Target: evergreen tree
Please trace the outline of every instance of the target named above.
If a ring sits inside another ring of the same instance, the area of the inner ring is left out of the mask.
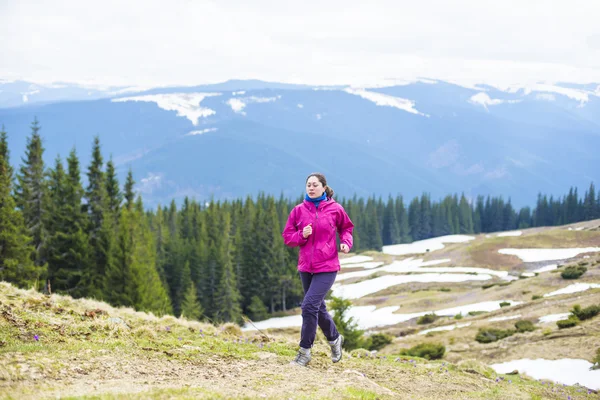
[[[399,243],[408,243],[412,241],[410,234],[409,222],[406,208],[405,208],[402,195],[396,198],[396,215],[398,219],[398,225],[399,229],[400,239]]]
[[[117,220],[121,204],[123,200],[123,194],[120,192],[118,179],[117,179],[115,167],[112,158],[107,162],[106,177],[106,186],[107,202],[108,210]]]
[[[125,306],[132,307],[136,303],[137,297],[137,290],[134,271],[136,243],[136,232],[134,210],[124,209],[120,214],[115,244],[113,248],[114,256],[113,254],[112,262],[106,272],[106,281],[108,290],[106,294],[107,301],[116,306]]]
[[[101,153],[99,138],[96,136],[93,143],[92,160],[87,172],[88,184],[85,194],[89,236],[90,252],[89,262],[82,278],[82,283],[86,290],[88,296],[93,298],[102,299],[109,296],[105,280],[106,271],[111,268],[113,237],[113,222],[107,218],[108,212],[108,201],[106,192],[105,175],[103,171],[103,159]]]
[[[35,249],[34,260],[35,265],[45,270],[46,257],[45,253],[46,249],[47,232],[44,224],[44,220],[47,204],[47,183],[43,158],[44,149],[42,143],[42,139],[39,133],[40,127],[37,119],[34,119],[31,128],[31,136],[27,138],[27,143],[25,156],[22,160],[23,164],[20,168],[17,178],[18,183],[15,192],[15,197],[17,202],[17,206],[21,209],[24,220],[32,240],[31,243]]]
[[[230,240],[228,234],[224,234],[219,251],[222,262],[222,272],[216,295],[217,305],[216,316],[218,320],[234,322],[241,322],[241,310],[240,303],[241,297],[238,288],[231,260],[231,256],[229,246]],[[223,223],[223,232],[229,232],[230,228],[230,218],[228,214],[224,214]]]
[[[422,224],[421,219],[421,205],[417,196],[411,202],[408,209],[408,220],[410,235],[413,241],[417,241],[425,238],[421,236],[423,231],[421,227]]]
[[[132,170],[130,169],[129,169],[124,189],[124,196],[126,203],[126,207],[130,209],[133,207],[134,199],[135,195],[133,189],[135,182],[133,178]]]
[[[458,233],[465,234],[474,232],[473,215],[472,209],[464,195],[462,193],[459,205],[459,229]]]
[[[169,314],[173,313],[171,301],[156,268],[156,256],[155,251],[156,245],[147,219],[145,218],[142,200],[138,197],[133,211],[134,241],[135,245],[134,249],[132,270],[135,281],[136,293],[136,297],[134,305],[137,310],[153,312],[158,315]]]
[[[10,166],[7,136],[3,126],[0,132],[0,280],[7,281],[24,288],[35,286],[43,272],[42,268],[34,264],[32,259],[35,249],[30,245],[31,239],[25,226],[22,214],[16,207],[12,194],[12,170]]]
[[[387,204],[385,208],[383,222],[383,232],[382,239],[383,245],[388,245],[397,244],[401,243],[401,237],[400,228],[398,222],[398,217],[396,213],[397,210],[392,197],[390,196],[388,200]]]
[[[192,320],[200,320],[203,314],[203,310],[201,305],[198,300],[196,288],[192,281],[189,286],[184,295],[184,298],[182,304],[182,311],[181,315],[185,318]]]

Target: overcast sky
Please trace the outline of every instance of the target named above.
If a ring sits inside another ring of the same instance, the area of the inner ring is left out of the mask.
[[[236,79],[249,79],[316,84],[359,84],[427,77],[465,83],[523,84],[537,81],[600,82],[600,1],[594,0],[437,0],[388,1],[318,0],[290,1],[280,0],[164,1],[0,0],[0,79],[23,79],[40,82],[62,81],[122,85],[188,85]]]

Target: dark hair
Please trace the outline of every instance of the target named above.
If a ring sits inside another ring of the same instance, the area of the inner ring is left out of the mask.
[[[334,195],[334,190],[330,187],[327,185],[327,181],[325,176],[321,173],[312,173],[306,178],[306,182],[307,182],[309,178],[314,176],[315,177],[320,181],[325,189],[326,196],[331,199]]]

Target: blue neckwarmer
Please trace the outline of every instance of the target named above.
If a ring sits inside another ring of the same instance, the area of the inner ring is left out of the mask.
[[[316,208],[318,208],[319,203],[322,201],[326,201],[327,199],[326,193],[323,193],[323,195],[317,198],[311,198],[307,195],[309,194],[305,194],[305,200],[312,202],[315,204]]]

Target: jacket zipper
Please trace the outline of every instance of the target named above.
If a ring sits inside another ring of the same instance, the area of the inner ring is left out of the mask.
[[[313,264],[315,241],[315,229],[313,229],[312,239],[311,254],[311,259],[310,263],[311,269],[313,268]],[[318,218],[318,207],[316,206],[315,205],[316,209],[315,227],[316,229],[316,226]]]

